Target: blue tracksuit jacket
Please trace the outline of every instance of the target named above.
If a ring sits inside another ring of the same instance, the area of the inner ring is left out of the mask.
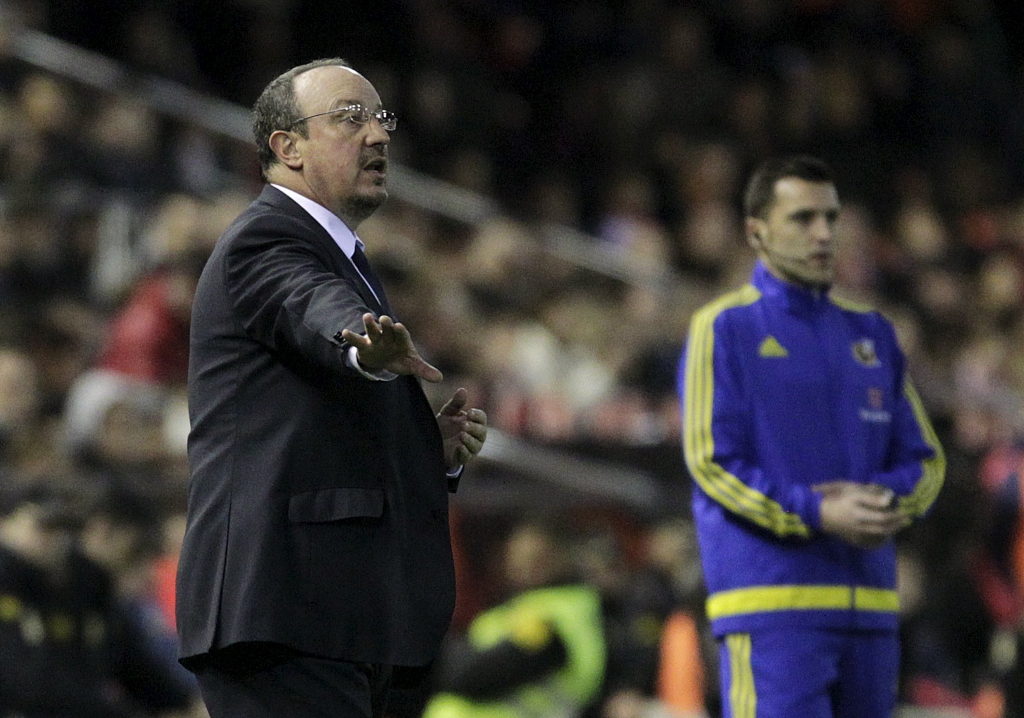
[[[706,609],[716,635],[782,626],[895,630],[897,608],[894,542],[875,550],[860,549],[820,532],[820,496],[811,486],[839,479],[885,485],[897,493],[899,509],[913,518],[924,514],[936,497],[944,477],[946,458],[909,378],[891,324],[878,313],[778,280],[759,262],[751,283],[706,305],[694,315],[679,374],[684,454],[694,480],[693,510],[709,597]]]

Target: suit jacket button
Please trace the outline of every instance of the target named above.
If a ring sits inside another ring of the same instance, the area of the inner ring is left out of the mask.
[[[437,521],[442,521],[442,512],[437,509],[432,509],[430,513],[433,519]]]

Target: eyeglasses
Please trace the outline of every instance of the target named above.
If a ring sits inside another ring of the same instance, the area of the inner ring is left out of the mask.
[[[357,103],[348,106],[318,113],[297,119],[290,124],[287,129],[291,129],[298,124],[319,116],[332,115],[337,116],[339,122],[347,122],[357,125],[366,125],[372,117],[377,120],[383,129],[390,132],[395,130],[397,125],[397,117],[395,113],[387,110],[372,111]]]

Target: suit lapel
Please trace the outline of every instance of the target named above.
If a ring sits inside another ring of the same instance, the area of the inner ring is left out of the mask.
[[[317,246],[326,251],[331,261],[331,269],[336,273],[349,279],[361,297],[369,308],[380,314],[384,313],[384,308],[358,273],[352,263],[330,235],[313,217],[287,195],[270,185],[266,185],[258,199],[301,221],[308,230],[308,235],[298,239],[307,239]]]

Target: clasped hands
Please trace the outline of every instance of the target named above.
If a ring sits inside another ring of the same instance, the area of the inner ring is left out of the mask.
[[[820,513],[822,530],[860,548],[873,549],[881,547],[898,532],[910,524],[910,519],[895,506],[895,496],[891,489],[875,484],[863,484],[847,480],[837,480],[816,485],[811,488],[822,494]]]
[[[370,371],[386,370],[401,375],[413,375],[432,383],[439,383],[443,378],[442,373],[423,359],[416,349],[406,328],[385,314],[378,320],[370,313],[365,313],[362,318],[366,334],[360,335],[346,328],[342,332],[342,339],[356,348],[360,365]],[[443,441],[446,468],[453,470],[465,464],[481,450],[487,434],[487,416],[480,408],[466,408],[468,391],[460,387],[436,416]]]

